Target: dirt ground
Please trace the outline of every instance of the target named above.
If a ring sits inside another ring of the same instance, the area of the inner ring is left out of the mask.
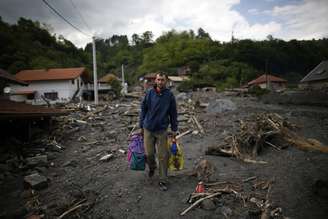
[[[121,153],[119,149],[127,150],[128,144],[127,137],[137,119],[127,116],[123,116],[125,110],[124,106],[139,103],[129,99],[109,103],[112,107],[103,112],[90,123],[78,125],[79,129],[75,132],[62,135],[57,141],[66,148],[61,151],[46,151],[50,163],[47,167],[36,169],[47,177],[49,182],[47,188],[35,192],[33,201],[20,193],[24,189],[22,177],[19,173],[10,179],[3,177],[0,185],[2,194],[0,204],[0,218],[8,218],[13,217],[9,209],[23,204],[27,200],[46,218],[56,218],[78,201],[85,199],[92,205],[78,209],[64,218],[180,218],[179,214],[189,206],[187,199],[196,187],[198,180],[190,174],[197,161],[204,158],[211,162],[216,168],[215,174],[210,178],[211,182],[224,181],[240,182],[244,179],[254,176],[260,179],[273,181],[269,196],[272,205],[282,208],[283,215],[292,218],[326,218],[328,214],[328,170],[328,155],[317,152],[305,152],[292,147],[279,151],[268,146],[256,159],[268,162],[267,164],[251,164],[243,162],[234,158],[204,155],[207,147],[217,145],[228,135],[238,129],[238,120],[260,112],[275,112],[299,126],[298,133],[308,138],[314,138],[328,146],[328,108],[320,107],[264,104],[251,97],[243,97],[229,96],[213,92],[199,92],[192,94],[192,100],[210,104],[220,99],[231,101],[235,107],[220,110],[196,109],[198,119],[205,129],[205,135],[190,134],[180,138],[185,154],[185,169],[178,172],[170,172],[169,181],[169,190],[165,192],[159,190],[158,183],[158,172],[151,180],[147,176],[147,172],[129,171],[125,154]],[[229,195],[218,201],[214,209],[208,210],[196,208],[182,217],[189,218],[253,218],[248,215],[248,209],[242,207],[242,202]],[[111,152],[115,156],[107,162],[99,161],[100,157]]]

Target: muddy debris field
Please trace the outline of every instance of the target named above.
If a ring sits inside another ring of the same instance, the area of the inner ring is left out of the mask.
[[[328,108],[296,105],[265,104],[253,97],[241,97],[233,93],[203,92],[181,93],[176,95],[178,106],[179,136],[178,140],[184,153],[184,169],[180,171],[169,171],[168,192],[160,191],[158,185],[158,172],[153,178],[148,178],[147,171],[133,171],[129,169],[127,158],[129,136],[138,131],[138,124],[140,108],[140,97],[123,98],[107,102],[102,102],[96,106],[91,103],[69,104],[60,106],[69,112],[67,115],[54,117],[46,126],[35,124],[29,140],[22,140],[14,135],[2,140],[0,152],[0,218],[172,218],[327,218],[328,211]]]

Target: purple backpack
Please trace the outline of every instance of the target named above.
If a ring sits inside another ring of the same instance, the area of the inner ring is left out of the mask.
[[[133,170],[145,170],[145,158],[144,145],[143,138],[141,134],[135,134],[131,136],[130,141],[128,148],[128,152],[127,157],[130,169]]]

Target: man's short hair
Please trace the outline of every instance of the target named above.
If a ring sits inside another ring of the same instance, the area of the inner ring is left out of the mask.
[[[166,81],[168,78],[168,77],[166,73],[162,71],[158,71],[157,73],[156,71],[156,78],[157,76],[164,77],[165,77]]]

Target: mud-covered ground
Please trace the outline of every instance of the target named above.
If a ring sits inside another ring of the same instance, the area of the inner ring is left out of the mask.
[[[229,181],[242,184],[247,187],[248,183],[240,183],[244,179],[254,176],[259,180],[272,180],[269,198],[272,206],[281,207],[284,215],[291,218],[326,218],[328,214],[328,190],[327,186],[328,178],[328,155],[317,152],[305,152],[292,147],[279,151],[269,147],[264,149],[257,159],[268,162],[268,164],[249,164],[233,158],[214,156],[205,156],[206,147],[220,144],[227,135],[236,131],[239,126],[238,120],[260,112],[275,112],[299,126],[298,133],[308,138],[313,138],[321,141],[324,145],[328,145],[328,109],[321,107],[270,105],[264,104],[251,97],[238,97],[209,92],[199,92],[192,95],[194,101],[198,100],[204,103],[209,103],[209,107],[196,109],[196,116],[205,129],[205,135],[190,134],[181,138],[181,142],[185,153],[185,170],[177,172],[170,172],[169,183],[169,190],[165,192],[158,190],[158,172],[151,180],[147,176],[147,172],[132,171],[127,167],[126,154],[121,153],[119,149],[127,150],[128,140],[127,136],[135,123],[136,119],[126,115],[124,105],[137,105],[131,100],[123,100],[115,107],[116,102],[87,124],[79,124],[79,130],[73,133],[64,134],[61,139],[56,139],[66,148],[61,151],[48,153],[49,165],[45,168],[41,168],[37,170],[48,178],[48,187],[35,193],[32,203],[45,218],[54,218],[60,215],[74,205],[77,201],[85,199],[90,205],[82,206],[65,218],[180,218],[179,214],[190,205],[186,201],[197,185],[198,179],[190,175],[196,162],[205,158],[216,167],[216,171],[209,180],[214,182],[221,181]],[[216,203],[215,209],[209,210],[196,208],[186,214],[184,218],[249,218],[248,209],[243,207],[242,202],[232,195],[227,195]],[[0,214],[4,218],[10,215],[9,209],[13,206],[26,203],[31,195],[23,195],[19,192],[13,192],[13,187],[23,189],[22,180],[17,180],[18,174],[15,180],[11,179],[15,184],[10,184],[5,175],[1,185],[1,190],[5,195],[1,197],[1,208],[5,213]],[[216,103],[217,99],[224,100],[233,105],[221,108]],[[102,156],[111,153],[115,156],[107,162],[99,161]]]

